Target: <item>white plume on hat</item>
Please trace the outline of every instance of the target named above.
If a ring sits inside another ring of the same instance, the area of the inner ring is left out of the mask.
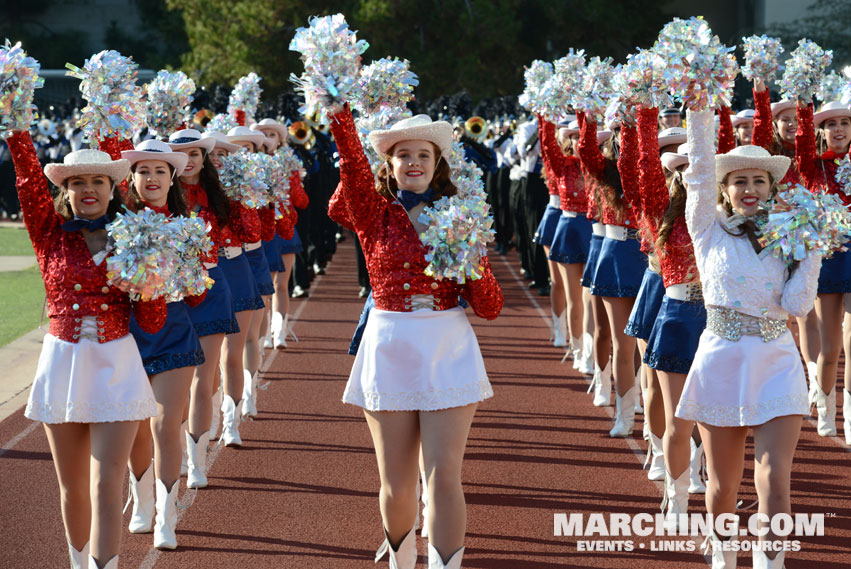
[[[62,186],[69,177],[80,175],[106,175],[115,183],[125,179],[130,169],[130,163],[127,159],[112,160],[109,154],[98,150],[90,149],[85,149],[69,153],[64,158],[63,163],[52,163],[45,166],[44,171],[47,178],[56,186]]]

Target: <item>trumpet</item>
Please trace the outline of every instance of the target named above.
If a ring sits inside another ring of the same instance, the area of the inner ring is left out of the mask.
[[[483,117],[475,116],[468,119],[463,125],[468,136],[477,141],[484,139],[487,134],[487,123]]]
[[[314,139],[314,135],[309,125],[302,121],[298,121],[291,124],[288,130],[290,140],[294,143],[303,146],[308,150],[313,145]]]

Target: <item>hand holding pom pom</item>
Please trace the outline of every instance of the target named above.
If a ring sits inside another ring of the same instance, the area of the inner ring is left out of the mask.
[[[825,51],[815,43],[807,39],[800,39],[797,46],[786,63],[786,68],[782,78],[779,83],[781,94],[784,98],[809,103],[820,84],[824,75],[832,60],[832,51]]]
[[[406,60],[383,58],[361,68],[356,96],[353,102],[354,108],[364,115],[374,115],[404,107],[410,101],[414,99],[413,90],[419,83],[417,76],[410,70],[410,63]]]
[[[5,138],[15,131],[24,131],[28,130],[34,119],[36,108],[32,103],[34,90],[43,86],[44,80],[38,76],[40,66],[38,62],[27,55],[21,48],[20,42],[12,46],[7,39],[4,46],[0,47],[0,137]]]
[[[523,107],[532,112],[545,114],[549,114],[550,110],[547,103],[549,96],[553,93],[554,87],[551,81],[554,71],[552,63],[539,60],[534,60],[530,66],[524,71],[525,89],[519,98],[519,102]]]
[[[165,136],[181,128],[183,124],[189,122],[190,105],[194,99],[194,95],[196,88],[194,81],[180,71],[170,72],[162,70],[158,72],[156,77],[146,86],[147,98],[147,122],[152,133],[156,136]]]
[[[259,85],[261,79],[256,73],[252,72],[247,75],[239,79],[229,97],[228,112],[229,116],[236,116],[236,111],[241,111],[245,113],[246,118],[253,120],[258,108],[262,91]]]
[[[752,36],[743,38],[743,49],[745,53],[745,64],[742,68],[742,75],[747,79],[759,78],[766,82],[773,80],[776,72],[779,67],[779,58],[784,50],[779,39],[762,35],[760,36]]]

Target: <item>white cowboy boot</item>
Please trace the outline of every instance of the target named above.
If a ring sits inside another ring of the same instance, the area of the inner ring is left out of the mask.
[[[612,368],[612,363],[610,358],[606,366],[602,371],[596,363],[594,365],[595,369],[593,378],[589,388],[589,392],[593,391],[594,395],[593,400],[593,404],[598,407],[609,406],[611,403],[611,390]]]
[[[88,556],[87,569],[118,569],[118,564],[119,556],[117,555],[111,558],[107,564],[102,567],[99,566],[93,557],[90,555]]]
[[[579,371],[580,361],[583,353],[582,348],[582,342],[581,338],[575,338],[571,336],[570,341],[568,348],[569,356],[573,361],[572,368]]]
[[[90,542],[86,543],[80,551],[76,550],[66,536],[66,538],[68,545],[71,569],[87,569],[88,567],[89,548]]]
[[[194,439],[191,434],[186,432],[186,440],[188,451],[188,463],[187,488],[205,488],[208,484],[206,473],[206,463],[208,444],[210,436],[210,432],[205,432],[200,435],[197,442]]]
[[[461,569],[461,563],[465,547],[462,547],[455,552],[449,560],[448,562],[444,563],[438,551],[437,551],[430,542],[428,545],[428,569]]]
[[[702,546],[704,555],[711,556],[711,569],[736,569],[737,565],[737,553],[735,550],[725,551],[724,548],[725,541],[720,539],[713,530],[706,538]],[[735,534],[738,535],[738,524],[735,529]]]
[[[243,417],[256,417],[257,413],[256,402],[256,384],[254,375],[250,371],[246,369],[244,372],[244,382],[242,399],[243,403],[241,412]]]
[[[272,346],[276,349],[282,349],[286,348],[286,330],[284,322],[284,316],[278,312],[273,311],[271,319],[272,341]]]
[[[702,476],[704,468],[703,467],[704,449],[703,444],[697,445],[694,439],[690,439],[691,450],[690,461],[690,481],[688,491],[691,494],[706,494],[706,486]]]
[[[595,370],[593,347],[593,335],[587,332],[582,334],[581,341],[581,355],[576,369],[581,373],[587,375],[593,375]]]
[[[635,413],[635,401],[638,396],[638,388],[634,385],[622,396],[616,394],[616,403],[615,424],[609,433],[610,437],[628,437],[632,435],[634,429]]]
[[[420,535],[425,538],[428,538],[428,527],[427,525],[429,509],[429,505],[427,481],[424,473],[421,472],[421,479],[422,489],[421,500],[423,505],[422,512],[422,518],[423,520]]]
[[[808,379],[808,399],[810,406],[815,406],[815,386],[818,386],[817,379],[818,374],[817,371],[817,362],[807,362],[806,366]]]
[[[269,348],[273,348],[273,318],[270,316],[268,320],[268,325],[267,330],[264,336],[263,347],[264,349]]]
[[[175,532],[177,520],[177,507],[179,488],[179,480],[175,481],[169,490],[162,481],[158,479],[156,481],[156,520],[154,530],[154,547],[160,549],[176,549],[177,543]]]
[[[647,476],[650,481],[660,481],[665,479],[665,466],[662,440],[651,433],[648,446],[648,454],[645,463],[645,468],[649,463],[649,468]]]
[[[240,403],[235,403],[233,399],[228,395],[223,395],[222,409],[222,416],[223,426],[221,435],[221,439],[226,446],[242,446],[242,441],[239,433],[240,415]]]
[[[389,569],[414,569],[417,559],[416,532],[413,527],[403,539],[398,548],[394,550],[390,543],[385,529],[385,539],[376,554],[375,561],[376,563],[383,557],[385,553],[389,553]]]
[[[690,472],[687,467],[676,480],[666,470],[665,479],[665,495],[664,495],[661,508],[665,515],[664,524],[665,528],[677,528],[679,514],[687,514],[689,496],[688,489]]]
[[[186,434],[188,431],[188,421],[183,421],[180,428],[181,432],[180,438],[181,448],[181,463],[180,476],[185,476],[188,470],[187,457]]]
[[[210,439],[215,439],[218,433],[221,422],[222,391],[222,387],[220,383],[217,389],[212,396],[212,414],[209,435]]]
[[[132,502],[133,506],[131,517],[128,528],[131,533],[138,534],[151,532],[155,513],[154,486],[154,469],[153,463],[137,481],[131,469],[129,473],[129,493],[128,502],[124,510]]]
[[[816,406],[818,414],[817,425],[817,431],[820,436],[834,436],[837,434],[835,425],[836,407],[836,388],[834,387],[829,394],[825,394],[822,390],[820,386],[815,384],[815,394]]]
[[[784,567],[785,551],[778,551],[774,559],[769,559],[765,552],[757,548],[753,548],[753,569],[783,569]]]
[[[552,318],[553,334],[554,338],[553,343],[554,347],[567,347],[567,334],[566,311],[563,311],[560,315],[556,315],[555,312],[552,312]]]
[[[843,391],[843,425],[846,444],[851,445],[851,393],[847,389]]]

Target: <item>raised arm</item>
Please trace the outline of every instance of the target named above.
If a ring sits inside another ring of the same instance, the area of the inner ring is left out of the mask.
[[[297,208],[303,210],[307,208],[309,204],[309,198],[304,188],[299,172],[294,172],[290,179],[290,199],[293,205]]]
[[[639,182],[640,206],[655,238],[660,224],[670,202],[665,176],[659,153],[658,128],[658,108],[639,109],[637,122],[638,128],[639,150],[638,176]]]
[[[758,146],[770,151],[771,146],[773,139],[773,118],[771,108],[770,95],[763,85],[761,91],[755,86],[753,92],[755,109],[753,133],[752,144]]]
[[[799,103],[796,110],[797,118],[796,145],[795,149],[797,166],[804,184],[811,192],[824,191],[824,178],[816,148],[815,132],[813,114],[813,105],[809,104],[805,106]]]
[[[640,200],[639,189],[639,181],[638,162],[639,158],[638,135],[636,126],[631,126],[623,125],[620,131],[620,150],[617,162],[618,173],[619,172],[625,200],[632,207],[638,208]]]
[[[52,197],[32,140],[29,132],[17,132],[6,139],[8,144],[16,172],[16,186],[25,224],[34,247],[38,250],[48,243],[51,235],[59,225]]]
[[[715,219],[718,190],[715,173],[714,130],[712,111],[689,111],[687,113],[687,128],[689,159],[689,166],[684,175],[684,180],[687,191],[687,198],[685,215],[687,226],[693,240],[697,241],[701,234],[709,228]]]
[[[731,117],[731,111],[729,107],[721,106],[718,109],[719,122],[718,145],[717,153],[722,154],[728,153],[736,147],[736,142]]]
[[[555,124],[546,120],[544,117],[539,115],[539,129],[541,144],[541,154],[546,170],[547,178],[552,184],[556,184],[556,180],[564,168],[564,155],[561,150],[557,141]]]
[[[606,165],[606,160],[600,151],[597,141],[597,125],[595,120],[585,117],[585,114],[580,112],[577,116],[580,127],[579,156],[587,173],[595,178],[599,180],[603,175]]]

